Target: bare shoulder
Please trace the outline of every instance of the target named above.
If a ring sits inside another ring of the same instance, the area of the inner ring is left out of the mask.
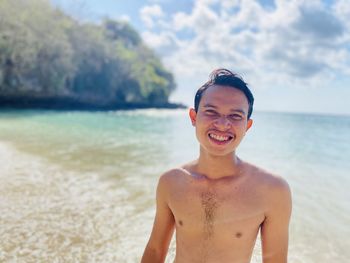
[[[259,192],[265,208],[265,216],[270,218],[275,216],[280,217],[284,214],[287,219],[290,217],[292,206],[292,202],[291,191],[289,186],[286,180],[281,176],[267,171],[254,165],[247,164],[247,169],[249,172],[250,177],[256,186],[257,192]]]
[[[174,168],[167,171],[162,174],[159,179],[158,186],[164,188],[172,188],[176,187],[177,184],[184,180],[184,178],[188,177],[190,174],[190,172],[186,170],[183,166],[175,168]]]
[[[169,170],[165,172],[161,175],[159,180],[163,182],[170,181],[176,179],[177,179],[182,176],[188,174],[188,170],[187,172],[183,167],[178,167]]]
[[[270,172],[254,165],[250,164],[247,163],[246,166],[254,181],[258,183],[262,190],[267,194],[276,197],[276,195],[290,195],[290,188],[288,182],[281,176]]]

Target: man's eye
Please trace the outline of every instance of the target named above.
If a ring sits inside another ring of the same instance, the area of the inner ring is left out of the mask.
[[[234,114],[230,115],[230,118],[234,120],[242,120],[243,117],[241,115],[237,114]]]
[[[206,114],[210,116],[214,116],[218,114],[214,111],[212,110],[208,110],[204,112],[206,113]]]

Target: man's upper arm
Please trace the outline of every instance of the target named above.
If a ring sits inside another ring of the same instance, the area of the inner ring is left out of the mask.
[[[156,213],[153,227],[152,232],[143,256],[142,262],[164,262],[168,249],[174,229],[175,222],[173,214],[168,205],[168,193],[169,180],[167,175],[165,173],[159,180],[157,188],[156,201]],[[152,258],[153,260],[148,261]]]
[[[263,259],[263,263],[287,263],[288,245],[288,240],[289,224],[292,206],[291,193],[288,185],[283,179],[278,179],[277,184],[274,184],[273,188],[269,194],[268,201],[268,211],[266,212],[265,219],[261,227],[262,253]]]

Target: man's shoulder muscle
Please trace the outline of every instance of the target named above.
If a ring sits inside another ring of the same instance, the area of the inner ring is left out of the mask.
[[[269,189],[270,190],[276,189],[277,190],[288,190],[289,186],[287,182],[282,176],[272,173],[261,168],[251,164],[247,164],[247,166],[250,172],[254,177],[254,180],[256,180],[263,186]]]
[[[181,167],[177,168],[174,168],[167,171],[162,174],[159,179],[158,184],[158,188],[163,189],[169,190],[174,188],[180,180],[181,180],[187,175],[189,175],[189,172],[185,170]]]
[[[179,177],[184,175],[188,172],[181,167],[177,167],[179,168],[174,168],[167,171],[162,174],[159,179],[159,183],[165,184],[170,181],[178,179]]]
[[[290,197],[291,193],[289,185],[285,179],[281,176],[270,172],[251,164],[246,164],[251,174],[253,179],[256,183],[268,202],[268,203],[272,204],[271,201],[276,199],[281,201],[285,200],[285,202],[289,202]]]

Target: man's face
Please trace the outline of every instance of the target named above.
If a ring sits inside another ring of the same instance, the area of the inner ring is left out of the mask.
[[[196,128],[196,135],[201,147],[211,154],[222,156],[233,153],[243,138],[246,132],[252,126],[252,119],[248,120],[247,118],[249,106],[248,101],[244,93],[237,89],[231,87],[214,85],[208,88],[203,94],[199,106],[197,114],[194,109],[190,109],[190,115],[192,123]]]

